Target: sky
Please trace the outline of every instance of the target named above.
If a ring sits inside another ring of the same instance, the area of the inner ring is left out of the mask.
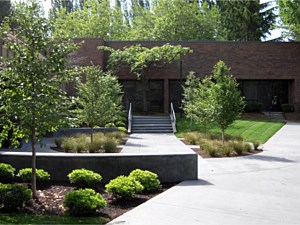
[[[267,36],[266,40],[269,40],[277,38],[281,36],[281,32],[284,30],[278,28],[273,30],[272,30],[270,35]],[[49,10],[51,6],[51,0],[41,0],[39,1],[43,2],[45,12],[47,13]],[[274,6],[275,2],[275,0],[260,0],[261,3],[269,2],[273,3],[270,5]],[[15,1],[19,1],[17,0],[12,0]]]

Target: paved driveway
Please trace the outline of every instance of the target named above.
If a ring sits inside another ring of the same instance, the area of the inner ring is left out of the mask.
[[[264,152],[253,156],[233,158],[215,159],[203,159],[199,157],[199,181],[185,181],[118,218],[109,224],[152,225],[181,225],[185,224],[190,225],[196,224],[211,225],[283,225],[300,224],[300,124],[289,122],[268,141],[264,146]]]

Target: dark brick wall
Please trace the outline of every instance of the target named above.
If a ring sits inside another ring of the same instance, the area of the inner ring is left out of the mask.
[[[300,112],[300,43],[294,42],[285,43],[267,42],[215,42],[181,41],[175,42],[157,41],[110,41],[104,42],[97,39],[85,39],[84,47],[79,52],[82,57],[85,56],[89,59],[84,61],[89,65],[89,61],[95,62],[105,68],[108,55],[109,54],[97,51],[95,46],[104,44],[117,49],[136,44],[140,44],[147,47],[158,46],[168,43],[173,44],[179,44],[193,49],[193,53],[187,55],[182,58],[183,62],[182,67],[182,77],[184,80],[189,71],[195,71],[200,78],[210,74],[214,66],[219,60],[223,60],[231,69],[232,74],[238,79],[247,80],[275,80],[286,79],[291,80],[291,103],[295,104],[296,111]],[[149,71],[152,79],[166,79],[180,79],[180,63],[177,61],[161,69],[153,69]],[[120,79],[135,79],[135,76],[130,74],[124,70],[118,74]],[[167,97],[165,97],[165,104],[168,104]],[[169,107],[165,105],[166,110]]]
[[[149,71],[152,79],[164,79],[164,106],[165,112],[168,108],[169,98],[170,92],[168,79],[177,80],[184,79],[189,71],[195,71],[200,78],[211,73],[213,67],[219,60],[223,60],[231,69],[232,74],[238,79],[243,80],[290,80],[290,102],[295,105],[296,111],[300,112],[300,42],[216,42],[180,41],[176,42],[158,41],[105,41],[95,38],[86,38],[84,39],[76,39],[75,42],[82,42],[82,47],[72,57],[76,64],[84,66],[93,64],[101,66],[105,69],[108,53],[97,50],[97,46],[104,45],[116,48],[121,48],[139,43],[144,46],[149,47],[160,45],[167,43],[174,44],[178,44],[192,48],[194,53],[186,55],[182,59],[182,77],[180,77],[180,62],[177,61],[160,69],[153,69]],[[133,75],[128,73],[125,69],[117,75],[122,80],[128,80],[137,78]]]

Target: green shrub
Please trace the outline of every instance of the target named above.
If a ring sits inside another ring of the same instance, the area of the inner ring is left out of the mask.
[[[114,195],[116,197],[122,198],[125,199],[131,199],[136,193],[140,193],[143,189],[144,188],[138,180],[137,182],[134,178],[130,177],[128,177],[121,175],[123,176],[118,176],[118,177],[112,180],[107,184],[105,186],[107,192]]]
[[[18,171],[20,172],[16,175],[23,181],[26,182],[30,182],[31,180],[32,172],[32,168],[25,168]],[[43,183],[50,180],[50,174],[42,169],[36,169],[36,181],[40,183]]]
[[[74,137],[68,137],[64,139],[63,143],[63,147],[66,152],[75,152],[76,150],[76,141]]]
[[[88,152],[89,151],[88,146],[89,144],[88,139],[86,135],[82,135],[82,134],[75,137],[75,146],[76,152],[80,153],[84,152]]]
[[[110,139],[108,138],[104,141],[103,145],[103,149],[104,149],[106,153],[116,153],[117,151],[117,144],[115,140],[114,139]]]
[[[233,149],[238,155],[242,155],[244,151],[244,142],[238,141],[232,141],[234,142],[230,142],[230,145]]]
[[[54,141],[57,148],[61,148],[63,141],[63,139],[61,138],[55,138]]]
[[[4,211],[15,212],[16,210],[20,210],[26,205],[30,203],[31,197],[31,190],[26,187],[26,186],[18,184],[1,184],[0,182],[0,211]]]
[[[16,169],[9,164],[4,163],[0,163],[0,182],[8,182],[12,181],[12,180],[14,177],[14,173]]]
[[[88,146],[89,153],[101,152],[102,145],[103,144],[96,141],[92,142],[94,143],[89,143]]]
[[[221,141],[217,140],[202,140],[200,144],[201,149],[202,149],[208,153],[211,157],[215,157],[218,156],[219,153],[222,148],[222,144]]]
[[[290,104],[282,104],[281,107],[282,111],[285,112],[294,112],[294,106]]]
[[[121,126],[117,127],[119,129],[117,130],[125,133],[127,133],[127,131],[128,131],[126,127],[122,127]]]
[[[263,103],[256,101],[247,101],[245,107],[244,111],[247,112],[260,112],[262,111]]]
[[[113,128],[117,126],[113,123],[107,123],[105,126],[105,128]]]
[[[82,189],[70,191],[67,193],[65,199],[63,203],[64,207],[66,207],[69,214],[75,216],[83,216],[92,215],[96,213],[96,211],[106,206],[106,202],[104,198],[103,198],[101,194],[97,193],[92,189],[86,188],[87,189]]]
[[[68,175],[69,180],[71,184],[74,184],[79,187],[92,187],[98,184],[99,184],[102,179],[102,177],[100,174],[93,172],[95,171],[88,170],[81,168],[83,169],[78,169],[74,170],[70,173]]]
[[[247,143],[244,143],[244,151],[250,152],[252,149],[252,148],[251,144]]]
[[[198,144],[199,140],[201,137],[201,135],[197,132],[188,132],[184,134],[184,136],[185,140],[189,142],[190,144],[194,145]]]
[[[228,143],[223,146],[221,148],[222,155],[224,155],[228,157],[231,155],[232,151],[232,148],[231,147]]]
[[[261,142],[259,141],[254,141],[253,143],[255,151],[256,150],[258,150],[258,148],[261,144]]]
[[[138,169],[134,170],[129,174],[129,177],[131,177],[140,182],[144,188],[144,191],[149,192],[159,190],[157,189],[161,188],[160,182],[158,178],[157,174],[154,173],[147,170],[143,170]]]
[[[122,121],[118,121],[114,124],[118,127],[124,127],[127,125]]]

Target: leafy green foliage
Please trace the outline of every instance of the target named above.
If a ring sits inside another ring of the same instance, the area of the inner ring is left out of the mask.
[[[107,138],[103,143],[103,149],[104,149],[106,153],[115,153],[117,150],[117,144],[115,139],[113,139]]]
[[[133,198],[136,193],[140,193],[144,188],[140,182],[131,177],[127,177],[122,175],[123,176],[118,176],[118,177],[112,180],[107,184],[105,186],[107,192],[114,195],[114,196],[119,197],[125,199],[129,199]]]
[[[91,129],[91,141],[93,144],[93,128],[97,125],[103,125],[109,122],[116,120],[120,116],[122,107],[121,98],[121,87],[116,77],[111,75],[109,72],[105,73],[98,67],[95,66],[85,67],[84,71],[86,75],[86,82],[84,83],[80,82],[76,85],[79,91],[79,97],[78,102],[80,106],[76,111],[76,112],[79,117],[80,121],[87,124]]]
[[[12,57],[6,58],[1,58],[3,69],[0,74],[0,112],[1,114],[0,125],[3,129],[0,136],[0,141],[6,138],[11,129],[13,133],[12,141],[23,137],[26,141],[30,140],[32,148],[32,166],[33,170],[32,189],[33,198],[36,198],[35,167],[36,156],[35,151],[35,143],[41,140],[48,132],[52,132],[58,128],[71,123],[69,111],[68,110],[71,104],[71,100],[61,88],[63,84],[71,79],[75,69],[67,65],[69,54],[73,52],[78,46],[70,40],[66,38],[60,38],[56,39],[51,36],[52,25],[42,14],[41,6],[35,1],[25,1],[17,4],[13,9],[13,17],[8,18],[0,28],[0,37],[5,43],[4,47],[10,51]]]
[[[0,182],[7,182],[12,181],[12,178],[13,180],[15,174],[14,174],[16,169],[9,164],[4,163],[0,163]]]
[[[290,32],[286,34],[288,37],[297,41],[300,41],[300,2],[297,0],[293,1],[289,0],[277,0],[277,2],[279,6],[279,14],[284,24],[284,28],[288,28]]]
[[[52,21],[55,26],[55,30],[54,35],[62,35],[73,38],[99,37],[105,40],[216,40],[223,39],[225,32],[221,25],[219,10],[213,5],[208,5],[206,2],[200,5],[196,2],[190,3],[180,0],[161,0],[153,2],[151,6],[143,1],[122,1],[122,3],[116,4],[114,7],[110,6],[110,1],[106,0],[99,1],[97,0],[85,0],[84,5],[81,10],[80,8],[70,11],[69,7],[63,8],[55,12]]]
[[[31,180],[32,176],[32,168],[25,168],[18,171],[17,177],[19,177],[22,181],[29,182]],[[42,169],[36,169],[36,176],[37,182],[43,183],[50,180],[50,174],[44,170]]]
[[[104,198],[103,198],[101,194],[97,193],[92,189],[86,188],[87,189],[82,189],[70,191],[67,193],[63,204],[67,209],[67,211],[70,215],[77,216],[86,216],[95,214],[97,210],[98,210],[106,206],[106,202]]]
[[[74,184],[79,187],[92,187],[99,184],[102,179],[102,177],[101,175],[90,170],[88,170],[81,168],[83,169],[78,169],[74,170],[70,173],[68,175],[69,180],[71,184]]]
[[[149,49],[138,44],[128,47],[125,46],[123,49],[114,49],[110,47],[104,46],[99,46],[98,49],[108,51],[111,53],[108,59],[108,69],[109,69],[115,72],[119,71],[123,69],[129,69],[132,74],[136,75],[138,79],[141,79],[142,84],[143,88],[141,93],[143,100],[143,110],[146,112],[148,108],[147,99],[148,99],[147,95],[149,74],[148,72],[151,68],[156,67],[162,67],[175,61],[180,59],[182,55],[193,52],[190,48],[179,45],[174,45],[166,44],[162,46],[156,46]]]
[[[18,184],[4,184],[0,183],[0,211],[5,211],[14,212],[20,210],[26,205],[30,202],[31,196],[31,191],[26,186]]]
[[[270,3],[263,3],[261,4],[259,0],[253,0],[249,1],[237,0],[232,1],[228,0],[217,0],[217,5],[220,11],[221,15],[221,22],[223,26],[227,31],[227,37],[225,37],[226,40],[243,41],[259,41],[263,38],[265,38],[267,34],[269,34],[275,23],[276,16],[274,13],[275,7],[270,7]]]
[[[144,188],[143,191],[149,192],[158,190],[161,186],[157,174],[154,173],[147,170],[135,169],[137,170],[133,170],[129,175],[129,177],[131,177],[140,182]]]
[[[230,70],[223,61],[219,61],[214,68],[212,78],[214,81],[210,89],[210,94],[209,99],[211,115],[213,121],[220,127],[222,134],[222,142],[224,143],[225,128],[226,130],[229,125],[233,123],[242,112],[244,108],[244,103],[243,96],[242,98],[238,89],[238,84],[235,78],[230,74]]]

